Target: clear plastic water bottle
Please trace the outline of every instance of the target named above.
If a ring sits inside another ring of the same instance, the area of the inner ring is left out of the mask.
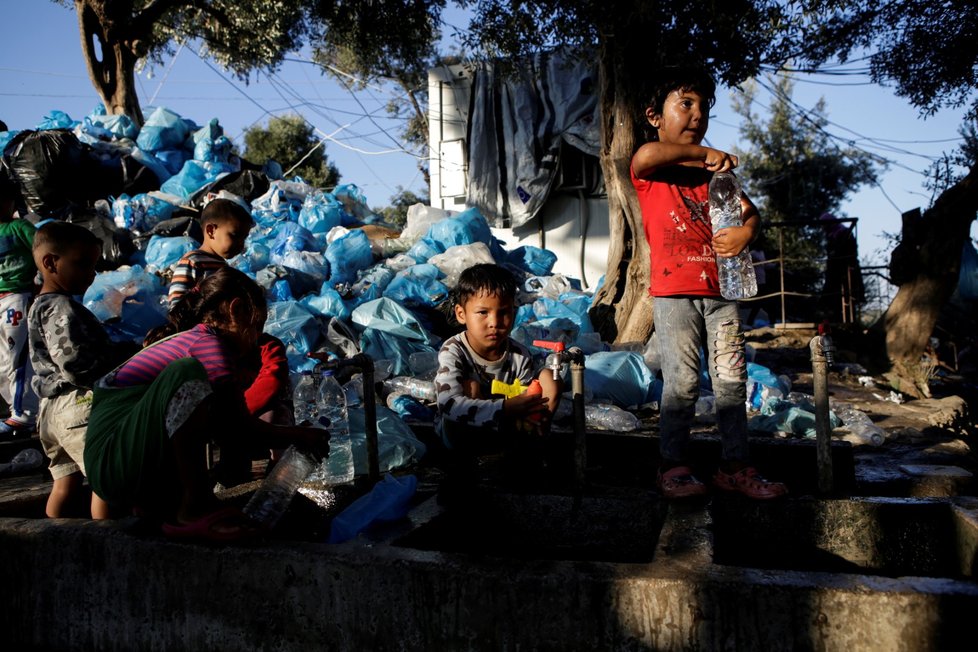
[[[842,422],[845,429],[849,431],[851,437],[844,438],[854,443],[875,446],[880,446],[885,442],[886,434],[884,430],[873,423],[871,419],[867,414],[847,403],[830,400],[830,408]]]
[[[329,455],[312,475],[311,480],[331,485],[345,484],[353,481],[355,475],[348,417],[348,411],[345,391],[333,375],[332,370],[324,370],[321,378],[316,406],[318,427],[324,428],[330,432]]]
[[[614,405],[606,404],[587,404],[585,408],[585,421],[586,427],[596,429],[623,432],[637,430],[640,426],[640,420],[633,414]]]
[[[278,522],[287,510],[300,485],[316,467],[317,459],[312,455],[290,446],[243,509],[247,516],[267,529],[272,529]]]
[[[742,225],[741,187],[738,179],[732,173],[726,172],[714,173],[709,185],[710,217],[714,233],[724,228]],[[749,250],[746,246],[738,255],[731,258],[717,257],[718,274],[721,294],[724,298],[732,300],[751,297],[757,294],[757,285],[755,271]]]
[[[437,401],[437,393],[434,381],[420,379],[407,376],[397,376],[384,381],[384,385],[388,392],[398,392],[410,395],[420,400],[431,402]]]
[[[294,423],[298,425],[314,425],[316,421],[316,403],[318,396],[318,384],[312,371],[303,371],[293,391],[293,401]]]

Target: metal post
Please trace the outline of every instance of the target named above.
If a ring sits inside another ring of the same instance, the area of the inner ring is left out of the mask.
[[[580,361],[572,361],[570,367],[572,384],[573,408],[574,456],[574,472],[575,484],[579,491],[584,488],[585,472],[587,460],[586,449],[586,430],[584,396],[584,370],[583,355]]]
[[[831,493],[833,489],[833,469],[831,453],[831,430],[829,418],[828,383],[828,369],[831,363],[833,347],[830,338],[826,335],[817,335],[810,342],[813,376],[816,430],[816,445],[819,492],[823,494]]]

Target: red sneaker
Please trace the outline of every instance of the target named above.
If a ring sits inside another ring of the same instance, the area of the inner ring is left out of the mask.
[[[681,498],[704,495],[708,492],[708,488],[692,474],[691,468],[687,466],[676,466],[663,473],[660,469],[657,479],[658,486],[664,497],[671,499]]]
[[[737,472],[730,474],[718,470],[713,479],[715,486],[721,490],[741,493],[753,499],[772,499],[787,494],[788,490],[784,483],[768,481],[760,475],[754,467],[747,467]]]

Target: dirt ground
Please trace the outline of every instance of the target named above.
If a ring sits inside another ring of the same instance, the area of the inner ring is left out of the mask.
[[[886,441],[879,447],[860,445],[855,450],[857,481],[866,485],[892,486],[892,493],[925,496],[976,495],[975,475],[978,471],[978,453],[974,446],[977,429],[973,411],[978,407],[978,388],[966,374],[939,369],[931,385],[932,398],[914,400],[893,391],[882,376],[874,376],[858,363],[852,345],[839,349],[829,376],[829,395],[831,399],[847,402],[865,413],[886,432]],[[754,350],[754,361],[790,378],[793,391],[813,394],[809,343],[816,333],[811,329],[765,329],[750,330],[747,334],[748,345]]]

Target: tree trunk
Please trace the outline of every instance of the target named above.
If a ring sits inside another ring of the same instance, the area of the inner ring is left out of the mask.
[[[600,160],[608,197],[610,237],[608,264],[603,283],[596,296],[591,313],[592,322],[606,341],[622,342],[647,341],[653,327],[652,300],[648,293],[650,274],[649,248],[643,230],[641,213],[636,193],[630,179],[630,162],[636,142],[634,121],[639,98],[637,87],[638,73],[628,70],[629,58],[624,47],[617,45],[619,39],[604,39],[600,54],[601,114],[605,118],[602,124],[602,144]]]
[[[942,193],[931,208],[925,211],[922,218],[904,221],[901,243],[891,256],[891,275],[906,278],[881,321],[885,332],[886,353],[892,368],[888,378],[897,389],[915,396],[929,396],[927,380],[932,370],[921,360],[942,308],[953,294],[958,282],[962,248],[968,237],[970,226],[978,211],[978,167],[973,167],[966,177]]]
[[[139,126],[144,123],[135,84],[135,68],[138,58],[139,43],[128,32],[130,16],[128,3],[99,0],[74,0],[78,18],[82,50],[90,78],[109,114],[125,114]]]

